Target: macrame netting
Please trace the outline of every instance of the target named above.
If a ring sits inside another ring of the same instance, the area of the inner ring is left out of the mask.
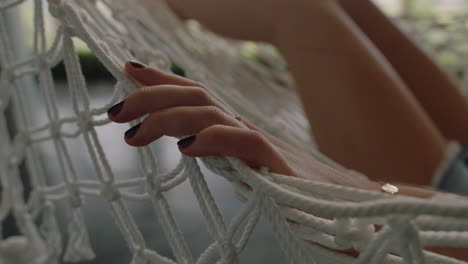
[[[44,23],[44,0],[34,0],[34,48],[31,57],[18,59],[11,41],[15,33],[7,28],[7,11],[24,2],[20,0],[1,0],[0,6],[0,172],[2,189],[0,219],[5,220],[11,213],[22,236],[2,239],[0,263],[60,263],[64,261],[78,262],[95,258],[89,239],[89,234],[83,217],[84,199],[91,196],[103,198],[132,255],[132,263],[237,263],[260,218],[265,218],[273,227],[278,242],[290,263],[317,263],[319,254],[334,263],[458,263],[462,262],[422,249],[429,246],[468,247],[468,203],[449,198],[428,200],[383,194],[275,174],[264,168],[258,171],[252,170],[240,161],[232,157],[198,159],[182,157],[177,167],[168,173],[160,174],[153,150],[147,147],[137,149],[141,170],[124,179],[116,178],[96,130],[110,122],[104,117],[108,108],[137,86],[123,74],[122,64],[133,57],[158,69],[169,70],[172,61],[182,66],[190,78],[203,82],[246,118],[278,137],[317,157],[315,169],[311,174],[345,173],[352,177],[363,177],[332,162],[313,149],[306,120],[280,61],[271,61],[279,68],[268,70],[256,63],[238,56],[242,44],[220,39],[195,26],[188,29],[176,21],[161,1],[151,1],[151,14],[148,6],[140,2],[121,0],[48,0],[49,11],[60,23],[52,45],[47,47]],[[188,180],[193,191],[212,237],[212,243],[198,256],[193,255],[172,211],[166,196],[168,191]],[[113,97],[104,105],[92,105],[72,38],[82,39],[116,80]],[[144,237],[129,210],[128,201],[150,200],[172,251],[173,259],[146,246]],[[234,218],[224,219],[200,168],[200,161],[210,170],[231,183],[244,206]],[[51,68],[61,62],[65,64],[72,114],[67,117],[58,112]],[[76,173],[77,161],[72,159],[66,139],[80,137],[84,140],[95,173],[91,179],[83,179]],[[37,145],[51,143],[59,159],[61,182],[50,183],[42,168]],[[37,124],[31,119],[24,91],[34,87],[38,86],[45,103],[42,107],[47,113],[47,123]],[[64,231],[59,229],[55,210],[57,201],[66,201],[68,214],[68,228]],[[355,259],[348,255],[335,253],[325,247],[338,250],[353,249],[361,254]],[[20,175],[26,171],[31,190],[26,193]],[[145,187],[143,192],[132,192],[130,187]],[[67,233],[68,241],[62,241],[62,232]],[[28,84],[27,76],[35,77]]]

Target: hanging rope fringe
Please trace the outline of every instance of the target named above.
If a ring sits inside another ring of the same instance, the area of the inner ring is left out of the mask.
[[[64,261],[77,262],[85,260],[90,260],[94,259],[95,255],[90,245],[88,232],[84,223],[84,220],[80,209],[73,209],[71,220],[68,226],[68,230],[69,238],[65,252],[63,257]]]

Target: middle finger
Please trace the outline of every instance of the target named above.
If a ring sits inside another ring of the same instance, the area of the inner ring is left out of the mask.
[[[108,110],[108,115],[111,120],[118,123],[123,123],[131,121],[146,114],[162,110],[166,108],[182,106],[215,106],[228,114],[234,115],[231,110],[227,108],[212,96],[211,96],[207,90],[201,87],[194,86],[160,85],[156,86],[150,86],[141,88],[132,93],[123,101],[115,105]]]
[[[166,109],[150,114],[143,122],[128,130],[125,134],[125,140],[129,145],[136,146],[144,146],[156,140],[164,135],[171,136],[184,136],[198,133],[204,129],[217,124],[235,127],[246,128],[244,124],[225,112],[214,106],[180,106]]]

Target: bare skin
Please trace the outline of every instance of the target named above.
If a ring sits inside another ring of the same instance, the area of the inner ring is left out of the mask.
[[[269,41],[276,44],[288,62],[293,76],[298,86],[305,111],[314,131],[314,135],[321,151],[345,166],[363,172],[374,180],[402,182],[421,185],[429,185],[434,171],[443,157],[447,142],[397,73],[375,46],[364,34],[335,1],[293,1],[284,6],[284,1],[269,1],[270,11],[276,19],[272,21],[273,29],[266,31],[259,27],[254,26],[256,21],[247,19],[233,20],[237,23],[235,28],[220,25],[230,24],[232,19],[224,19],[233,16],[222,13],[236,8],[225,8],[225,2],[206,0],[201,3],[182,0],[170,0],[170,4],[180,16],[198,19],[208,27],[226,36],[236,38],[240,36],[256,40]],[[265,3],[250,7],[243,16],[255,17],[252,13],[260,12],[265,5]],[[194,7],[203,4],[217,10],[216,16],[208,9]],[[238,5],[245,6],[241,0]]]
[[[149,114],[133,131],[132,136],[126,134],[125,141],[131,146],[144,146],[156,140],[164,135],[171,136],[182,136],[196,134],[191,144],[180,147],[181,152],[190,156],[211,156],[215,155],[230,156],[241,158],[253,167],[268,166],[270,170],[279,173],[306,178],[311,178],[310,171],[328,170],[330,175],[326,176],[314,175],[314,180],[338,183],[358,188],[367,185],[371,188],[375,188],[374,184],[360,178],[350,177],[345,173],[322,164],[312,157],[304,153],[261,130],[246,120],[240,121],[235,118],[235,112],[223,102],[212,94],[204,85],[175,75],[165,73],[149,67],[139,68],[135,67],[130,63],[125,63],[125,69],[129,76],[138,81],[144,86],[131,94],[120,104],[109,111],[109,118],[113,121],[119,123],[126,123]]]
[[[149,115],[132,135],[124,138],[129,145],[140,146],[148,144],[163,135],[177,136],[197,134],[179,145],[180,152],[190,156],[234,156],[242,159],[253,167],[266,166],[278,173],[377,191],[381,185],[378,181],[402,182],[420,185],[429,185],[434,171],[442,159],[449,139],[462,139],[450,133],[450,124],[440,123],[432,113],[438,108],[418,94],[418,79],[405,72],[405,64],[392,56],[402,56],[388,51],[381,36],[370,29],[361,29],[359,24],[368,21],[358,12],[353,12],[346,2],[342,1],[342,5],[335,1],[286,1],[279,0],[261,1],[223,1],[205,0],[196,2],[185,0],[170,0],[169,4],[180,17],[197,19],[209,28],[228,37],[270,42],[278,46],[290,65],[291,71],[298,85],[304,108],[312,126],[321,151],[348,167],[361,171],[370,177],[371,181],[353,178],[337,171],[324,177],[309,174],[310,170],[321,167],[314,159],[262,131],[246,121],[236,120],[234,111],[213,95],[201,84],[149,68],[136,67],[128,62],[125,66],[127,73],[146,87],[131,94],[122,105],[118,113],[109,113],[109,118],[118,123],[128,122],[145,114]],[[462,115],[468,114],[460,98],[451,102],[449,98],[459,96],[450,88],[447,96],[438,84],[430,88],[456,106],[443,110],[464,111]],[[399,185],[401,194],[425,198],[431,198],[435,192],[411,186]],[[432,66],[423,66],[424,72],[437,79],[436,83],[447,85],[450,80]],[[445,248],[443,254],[468,259],[463,250]],[[390,27],[385,19],[373,17],[384,27]],[[415,60],[423,64],[429,63],[424,57],[415,55]],[[410,54],[416,48],[403,41]],[[373,8],[364,0],[360,0],[364,8]],[[257,151],[253,152],[247,146],[254,146]],[[158,98],[174,98],[162,102]],[[378,13],[368,12],[374,17]],[[177,96],[166,96],[175,92]]]
[[[258,128],[246,120],[239,121],[235,117],[235,112],[222,101],[212,94],[207,87],[194,81],[148,67],[136,67],[128,61],[125,65],[125,70],[130,77],[141,83],[143,87],[130,94],[125,100],[117,104],[109,110],[108,115],[111,120],[118,123],[126,123],[149,114],[141,123],[128,130],[135,133],[126,133],[124,138],[127,144],[138,147],[147,145],[165,135],[170,136],[181,136],[195,134],[189,144],[179,145],[180,152],[189,156],[200,157],[217,155],[222,156],[234,156],[246,161],[251,167],[258,168],[262,166],[268,166],[271,171],[288,175],[324,182],[335,183],[357,188],[372,190],[379,190],[381,183],[375,182],[360,178],[352,177],[341,171],[330,167],[318,161],[313,157],[293,147]],[[434,192],[409,186],[400,185],[400,192],[423,198],[433,197]],[[312,171],[327,171],[327,173],[309,173]]]
[[[451,140],[455,140],[463,144],[468,143],[468,125],[466,113],[468,113],[468,102],[461,93],[456,81],[436,64],[431,58],[417,47],[414,42],[403,33],[371,2],[367,0],[340,0],[341,5],[347,13],[359,27],[383,54],[406,84],[410,90],[417,99],[443,136]]]
[[[314,17],[319,21],[311,21],[305,13],[301,23],[301,16],[297,15],[293,25],[283,24],[284,30],[278,33],[276,44],[288,60],[293,75],[298,84],[305,109],[321,151],[328,155],[340,163],[369,175],[375,180],[391,180],[412,184],[429,185],[434,171],[442,159],[447,143],[405,84],[388,62],[348,16],[335,2],[326,2],[330,4],[318,15]],[[318,38],[311,34],[308,36],[287,28],[303,32],[307,29],[311,31],[317,31]]]

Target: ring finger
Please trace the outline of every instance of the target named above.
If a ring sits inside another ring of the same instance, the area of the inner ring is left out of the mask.
[[[182,106],[176,107],[168,108],[152,113],[139,124],[129,129],[125,134],[125,140],[129,145],[136,146],[144,146],[156,140],[164,135],[171,136],[184,136],[198,133],[199,131],[216,124],[242,128],[247,128],[244,124],[235,119],[235,117],[226,113],[215,106]]]

